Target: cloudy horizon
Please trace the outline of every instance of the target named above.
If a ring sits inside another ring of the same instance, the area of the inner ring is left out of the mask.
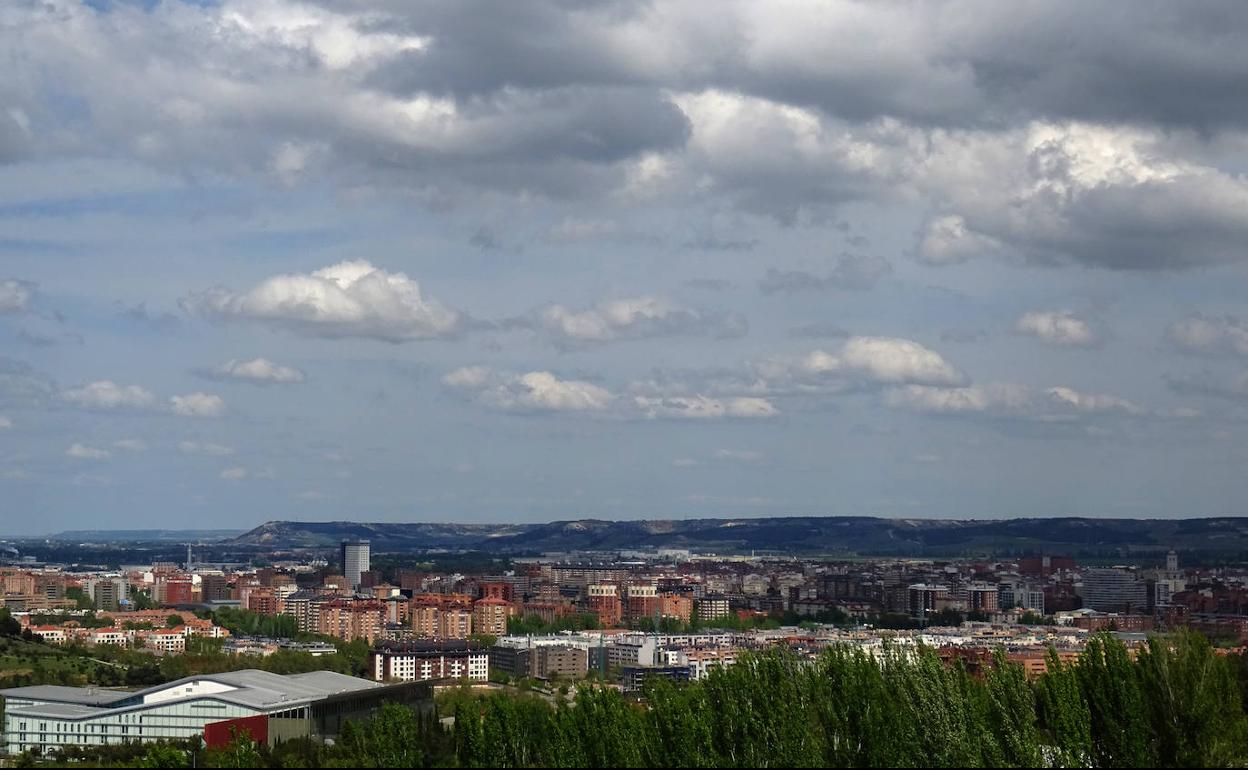
[[[247,529],[269,519],[478,522],[784,515],[1180,517],[1242,514],[1248,486],[1248,167],[1248,17],[1236,3],[1169,4],[932,2],[326,2],[282,0],[15,0],[0,11],[0,534],[42,534],[67,529]]]

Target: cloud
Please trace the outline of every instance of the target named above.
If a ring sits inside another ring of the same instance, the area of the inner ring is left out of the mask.
[[[1241,214],[1248,205],[1248,180],[1199,161],[1181,156],[1165,132],[1153,129],[1068,122],[1037,122],[1004,131],[954,130],[932,132],[928,149],[918,158],[910,181],[935,203],[937,214],[918,246],[919,257],[938,262],[958,261],[981,251],[999,251],[1044,264],[1078,264],[1117,270],[1180,269],[1243,260],[1248,221]]]
[[[299,369],[277,364],[265,358],[257,358],[245,361],[234,359],[203,373],[213,379],[230,379],[259,384],[288,384],[305,382],[305,374]]]
[[[1248,400],[1248,373],[1241,374],[1228,378],[1206,371],[1201,373],[1167,378],[1167,385],[1172,391],[1181,395],[1192,395],[1237,401]]]
[[[443,385],[467,396],[475,402],[492,409],[513,412],[574,412],[607,414],[624,418],[694,420],[767,418],[780,414],[778,409],[768,398],[737,395],[718,397],[690,391],[689,385],[675,383],[635,382],[629,387],[634,395],[630,398],[619,396],[607,388],[582,380],[566,380],[544,371],[516,374],[496,371],[484,366],[468,366],[451,371],[442,378]]]
[[[1046,390],[1045,394],[1053,404],[1086,413],[1119,412],[1135,415],[1144,413],[1143,409],[1131,401],[1112,395],[1083,393],[1067,387],[1053,387]]]
[[[647,418],[691,419],[752,418],[767,418],[777,416],[780,412],[768,399],[756,397],[714,398],[701,395],[690,396],[648,397],[639,395],[633,399],[636,406]]]
[[[35,291],[35,285],[29,282],[10,279],[0,280],[0,315],[24,313],[28,310]]]
[[[179,451],[185,454],[200,454],[218,457],[232,455],[235,451],[233,447],[213,443],[209,442],[205,443],[190,441],[181,441],[178,445]]]
[[[1002,250],[1002,245],[995,239],[969,230],[963,217],[955,214],[935,217],[926,224],[924,232],[917,248],[917,254],[921,261],[937,266],[961,263],[971,258]]]
[[[885,258],[845,255],[838,259],[830,274],[819,276],[803,271],[785,271],[769,268],[758,284],[761,291],[766,294],[781,292],[792,293],[807,290],[823,290],[831,288],[850,290],[865,290],[873,288],[882,278],[892,272],[892,265]]]
[[[1091,347],[1098,343],[1097,336],[1089,324],[1076,316],[1070,311],[1037,311],[1027,312],[1019,318],[1015,325],[1015,332],[1035,337],[1049,344],[1072,347]]]
[[[778,375],[803,380],[852,379],[876,384],[893,385],[898,384],[959,385],[966,377],[945,360],[941,355],[917,342],[901,338],[856,336],[849,338],[837,353],[831,353],[821,350],[814,350],[795,362],[765,365],[759,369],[765,377]]]
[[[270,468],[255,470],[240,466],[234,466],[222,470],[219,474],[220,479],[228,481],[240,481],[248,478],[270,480],[276,478],[274,471]]]
[[[886,393],[885,402],[890,407],[934,414],[959,415],[979,415],[1043,420],[1075,413],[1087,415],[1116,413],[1135,416],[1146,415],[1146,410],[1129,400],[1113,395],[1084,393],[1068,387],[1061,386],[1046,388],[1041,395],[1028,386],[1015,383],[989,383],[953,388],[947,388],[913,385],[892,389]]]
[[[886,403],[892,407],[939,414],[1004,413],[1009,414],[1023,413],[1033,408],[1033,393],[1025,386],[1008,383],[993,383],[991,384],[951,388],[914,385],[891,389],[885,396]]]
[[[605,412],[612,406],[615,396],[607,390],[595,384],[580,380],[564,380],[547,371],[535,371],[522,374],[498,373],[483,367],[465,367],[448,373],[443,379],[443,385],[467,394],[476,401],[492,409],[511,412]]]
[[[484,193],[565,201],[723,201],[787,221],[829,221],[836,206],[851,201],[920,203],[927,217],[915,253],[928,262],[949,264],[989,250],[1039,261],[1124,269],[1171,269],[1242,260],[1248,185],[1221,143],[1248,125],[1248,111],[1239,95],[1248,67],[1242,43],[1248,30],[1233,4],[1207,4],[1196,10],[1158,4],[1124,17],[1108,2],[1056,2],[1009,9],[985,0],[934,2],[917,9],[888,4],[707,2],[599,3],[569,12],[561,0],[540,0],[483,17],[477,4],[317,4],[287,0],[145,7],[23,4],[7,9],[2,48],[28,64],[0,89],[0,161],[66,152],[135,159],[152,166],[241,177],[263,175],[285,184],[326,180],[355,190],[401,190],[432,206],[476,206]],[[317,315],[278,319],[266,308],[261,317],[329,335],[417,339],[449,333],[442,324],[356,320],[343,325]],[[579,211],[569,220],[599,222],[593,211]]]
[[[199,392],[171,397],[167,403],[162,404],[152,392],[138,385],[121,386],[110,380],[99,380],[77,388],[62,390],[59,395],[62,401],[80,408],[97,410],[168,411],[181,416],[214,417],[224,413],[226,403],[216,395]]]
[[[49,377],[36,371],[30,363],[16,359],[0,356],[0,404],[21,404],[33,406],[41,406],[54,399],[58,390],[56,383]]]
[[[134,452],[146,451],[148,447],[147,443],[140,439],[119,439],[112,444],[116,448]]]
[[[188,311],[214,319],[259,322],[284,328],[306,335],[333,338],[360,337],[397,343],[415,340],[452,337],[462,330],[464,320],[461,314],[422,294],[419,284],[402,273],[389,273],[363,261],[347,261],[306,274],[287,274],[270,277],[243,294],[221,289],[214,289],[187,297],[182,303]]]
[[[715,459],[742,462],[759,462],[766,456],[760,451],[721,448],[716,450],[713,455]]]
[[[1227,315],[1219,317],[1210,317],[1197,313],[1170,325],[1167,334],[1169,341],[1182,352],[1191,354],[1248,356],[1248,322],[1234,315]]]
[[[150,391],[137,385],[121,386],[110,380],[99,380],[83,386],[62,391],[60,395],[61,399],[71,404],[82,408],[107,410],[120,409],[129,409],[140,410],[157,408],[158,404],[156,396]]]
[[[570,347],[598,344],[615,340],[688,335],[708,335],[722,338],[742,336],[749,327],[743,315],[735,313],[725,313],[685,308],[660,297],[643,296],[605,301],[587,309],[574,310],[558,304],[549,306],[539,312],[536,322],[559,346]]]
[[[454,370],[446,375],[442,379],[443,384],[452,388],[468,390],[484,389],[495,375],[490,368],[483,366],[465,366]]]
[[[194,417],[218,417],[226,412],[226,404],[219,396],[200,392],[171,397],[170,404],[172,410],[176,415]]]
[[[67,456],[75,459],[88,460],[102,460],[110,457],[110,453],[106,450],[92,447],[79,443],[73,443],[66,451]]]
[[[6,416],[0,415],[0,431],[12,429],[14,424],[11,419]]]

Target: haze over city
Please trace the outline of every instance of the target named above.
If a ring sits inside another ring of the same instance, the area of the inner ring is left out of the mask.
[[[269,519],[478,522],[802,515],[986,518],[1021,516],[1186,517],[1243,514],[1248,342],[1246,296],[1248,16],[1238,4],[1079,3],[395,2],[87,2],[19,0],[0,6],[0,535],[35,535],[73,529],[249,529]]]

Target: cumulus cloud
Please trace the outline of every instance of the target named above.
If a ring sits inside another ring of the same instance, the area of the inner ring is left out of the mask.
[[[1134,415],[1142,414],[1144,410],[1133,402],[1116,396],[1104,394],[1090,394],[1077,391],[1068,387],[1061,386],[1048,389],[1044,392],[1053,404],[1080,412],[1090,413],[1109,412],[1121,412]]]
[[[745,418],[766,418],[776,416],[780,412],[768,399],[756,397],[714,398],[703,395],[681,396],[658,397],[636,396],[633,403],[647,418],[698,419]]]
[[[61,391],[60,398],[66,402],[82,408],[110,410],[115,409],[152,409],[158,406],[157,398],[152,392],[138,385],[121,386],[110,380],[99,380],[80,387]]]
[[[952,0],[913,7],[844,1],[760,5],[742,0],[588,5],[571,14],[560,0],[538,0],[482,16],[476,4],[320,4],[288,0],[116,6],[18,4],[7,9],[0,46],[29,64],[6,83],[0,117],[0,161],[61,149],[240,176],[261,173],[291,185],[312,174],[370,188],[401,186],[436,204],[474,200],[482,190],[525,197],[630,201],[657,194],[704,200],[714,196],[786,219],[828,216],[827,208],[848,201],[919,200],[931,209],[915,253],[929,262],[949,264],[989,250],[1118,269],[1163,269],[1243,259],[1248,181],[1210,160],[1220,136],[1243,130],[1248,114],[1239,95],[1248,67],[1245,23],[1233,5],[1208,4],[1196,9],[1154,4],[1124,18],[1109,2],[1057,2],[1016,7]],[[293,322],[332,335],[410,339],[447,334],[441,324],[352,321],[345,332],[315,313]],[[573,220],[601,221],[592,211]]]
[[[603,387],[581,380],[564,380],[547,371],[536,371],[520,374],[499,373],[482,367],[465,367],[448,373],[443,379],[443,385],[467,394],[486,407],[502,411],[521,412],[604,412],[612,406],[615,396]]]
[[[210,378],[221,379],[230,379],[259,384],[285,384],[300,383],[305,380],[305,374],[297,368],[280,365],[262,357],[244,361],[233,359],[205,372]]]
[[[948,388],[914,385],[891,389],[886,393],[885,402],[892,407],[933,414],[972,415],[1036,419],[1042,420],[1074,414],[1092,415],[1117,413],[1124,415],[1138,416],[1146,414],[1146,410],[1130,400],[1113,395],[1085,393],[1065,386],[1050,387],[1039,393],[1030,387],[1016,383],[988,383],[954,388]]]
[[[918,384],[947,386],[963,384],[965,376],[939,354],[917,342],[901,338],[856,336],[848,339],[838,352],[815,350],[795,360],[765,362],[757,367],[761,377],[775,385],[787,380],[806,383],[848,380],[881,385]]]
[[[845,255],[838,259],[832,271],[825,275],[817,275],[803,271],[783,271],[770,267],[758,284],[764,294],[780,293],[791,293],[808,290],[820,290],[832,288],[851,290],[866,290],[872,288],[885,276],[892,272],[892,265],[885,258]]]
[[[964,262],[969,259],[1001,250],[1002,246],[996,239],[971,231],[962,216],[954,214],[934,217],[926,225],[917,249],[917,255],[922,261],[932,265],[946,265]]]
[[[233,481],[245,479],[250,475],[248,469],[241,467],[231,467],[222,470],[219,475],[220,479]]]
[[[588,309],[576,310],[557,304],[549,306],[539,312],[537,323],[560,346],[581,346],[617,340],[682,335],[707,335],[719,337],[739,337],[749,328],[743,315],[735,313],[725,313],[685,308],[661,297],[644,296],[602,302]]]
[[[469,366],[450,371],[442,379],[443,385],[491,409],[514,412],[577,412],[607,414],[622,418],[696,420],[768,418],[779,414],[779,410],[768,398],[742,395],[713,396],[693,390],[690,384],[646,382],[633,382],[630,387],[632,397],[622,397],[609,389],[583,380],[562,379],[549,372],[542,371],[519,374],[500,372],[481,366]]]
[[[59,395],[61,400],[79,408],[101,410],[168,411],[181,416],[214,417],[224,413],[226,404],[219,396],[198,392],[185,395],[175,395],[164,404],[150,391],[138,385],[120,385],[110,380],[99,380],[80,387],[62,390]]]
[[[920,242],[919,254],[934,261],[956,261],[987,245],[999,245],[1030,260],[1051,264],[1078,263],[1108,269],[1145,270],[1185,268],[1244,259],[1242,244],[1248,230],[1242,211],[1248,206],[1248,180],[1175,153],[1163,131],[1072,122],[1038,122],[1006,131],[936,131],[911,180],[943,210]]]
[[[393,342],[452,337],[462,329],[464,319],[458,312],[423,294],[418,283],[402,273],[389,273],[361,260],[344,262],[306,274],[286,274],[270,277],[248,291],[237,293],[224,289],[214,289],[186,297],[182,304],[188,311],[216,319],[259,322],[290,329],[299,333],[330,338],[361,337]]]
[[[485,388],[493,377],[494,373],[489,367],[481,366],[466,366],[455,369],[441,378],[444,385],[453,388],[468,390],[475,390]]]
[[[199,392],[171,397],[170,404],[172,410],[176,415],[192,417],[218,417],[225,413],[226,405],[223,399],[216,395]]]
[[[12,429],[14,424],[11,419],[6,416],[0,415],[0,431]]]
[[[69,447],[66,451],[67,456],[75,459],[88,460],[102,460],[110,457],[110,453],[106,450],[89,446],[76,442]]]
[[[990,384],[951,388],[914,385],[891,389],[886,395],[886,402],[889,406],[923,412],[944,414],[983,413],[1022,413],[1032,408],[1034,395],[1026,386],[1010,383],[990,383]]]
[[[1016,322],[1015,329],[1018,333],[1035,337],[1043,341],[1054,345],[1074,347],[1091,347],[1097,343],[1097,336],[1088,322],[1077,317],[1070,311],[1034,311],[1025,313]]]
[[[1171,325],[1167,333],[1168,340],[1180,351],[1191,354],[1248,356],[1248,322],[1234,315],[1211,317],[1199,314],[1193,314]]]
[[[13,279],[0,280],[0,314],[13,314],[26,312],[29,308],[35,289],[34,284]]]

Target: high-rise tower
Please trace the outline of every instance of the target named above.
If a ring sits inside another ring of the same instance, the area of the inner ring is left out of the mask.
[[[362,579],[362,574],[370,569],[370,541],[365,540],[341,542],[341,562],[343,573],[349,585],[354,589],[359,587]]]

